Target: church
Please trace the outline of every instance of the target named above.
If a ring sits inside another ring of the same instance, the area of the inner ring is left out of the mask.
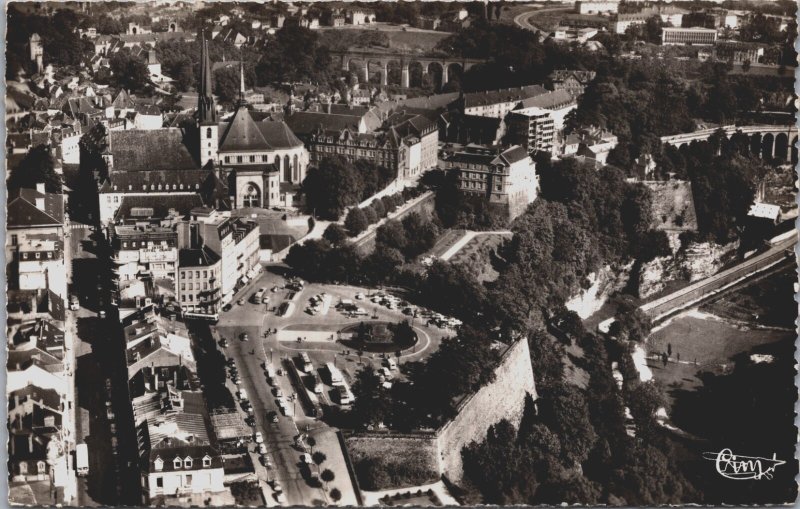
[[[202,46],[200,86],[198,93],[198,106],[197,110],[202,164],[212,161],[230,185],[232,202],[236,208],[251,207],[291,207],[293,195],[305,177],[310,155],[303,144],[283,121],[264,120],[257,123],[252,117],[244,97],[245,89],[243,72],[240,68],[240,97],[232,118],[224,122],[218,121],[212,93],[211,68],[205,39]]]
[[[98,123],[82,143],[85,149],[102,157],[106,166],[99,190],[100,218],[102,222],[119,222],[129,218],[119,216],[127,210],[140,208],[157,200],[163,200],[167,211],[166,202],[195,203],[178,195],[199,193],[204,205],[219,210],[251,207],[272,208],[289,208],[294,206],[294,196],[305,177],[310,156],[303,144],[283,121],[264,120],[257,122],[251,116],[244,98],[244,81],[242,72],[239,101],[231,118],[224,121],[219,118],[212,92],[212,76],[207,44],[204,39],[201,46],[201,72],[198,93],[198,102],[195,125],[147,130],[113,130]],[[180,214],[187,214],[188,210],[175,210]]]

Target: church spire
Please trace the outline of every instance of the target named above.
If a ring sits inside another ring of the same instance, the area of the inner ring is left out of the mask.
[[[245,97],[245,84],[243,67],[243,63],[240,59],[240,83],[239,100],[239,104],[242,105],[246,104]]]
[[[201,124],[217,123],[217,119],[212,90],[212,76],[207,44],[205,37],[204,30],[201,33],[201,57],[200,80],[200,86],[198,92],[198,119]]]

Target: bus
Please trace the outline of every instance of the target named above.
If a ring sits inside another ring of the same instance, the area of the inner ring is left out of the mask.
[[[341,372],[329,361],[326,365],[326,369],[329,374],[332,387],[333,386],[338,386],[343,385],[343,378]]]
[[[303,351],[300,355],[302,370],[305,373],[309,373],[313,372],[313,365],[307,353]]]

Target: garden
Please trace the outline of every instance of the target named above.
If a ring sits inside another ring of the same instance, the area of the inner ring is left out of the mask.
[[[418,342],[418,337],[411,326],[406,320],[396,324],[376,321],[367,323],[362,322],[344,327],[340,332],[341,343],[348,347],[361,351],[378,353],[397,352],[410,348]]]

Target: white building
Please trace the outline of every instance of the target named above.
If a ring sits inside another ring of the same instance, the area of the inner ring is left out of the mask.
[[[618,12],[619,6],[619,0],[590,0],[586,1],[580,1],[576,2],[576,9],[579,14],[590,15],[609,15]]]

